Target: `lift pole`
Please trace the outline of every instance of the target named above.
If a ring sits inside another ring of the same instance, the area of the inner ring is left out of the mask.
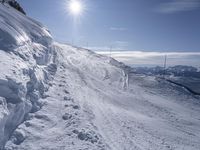
[[[167,60],[167,55],[165,55],[164,62],[164,67],[163,74],[163,78],[165,78],[166,72]]]

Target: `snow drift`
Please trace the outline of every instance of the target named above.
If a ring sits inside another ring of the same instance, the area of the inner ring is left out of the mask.
[[[44,26],[39,23],[8,6],[0,5],[0,115],[0,149],[11,150],[35,150],[48,149],[63,150],[78,150],[82,149],[97,150],[172,150],[181,150],[185,149],[196,150],[200,148],[199,139],[200,141],[200,106],[199,97],[196,97],[183,89],[163,80],[143,75],[130,74],[128,67],[111,58],[96,54],[88,50],[63,44],[57,43],[53,40],[49,32]]]
[[[29,112],[33,112],[39,109],[41,104],[38,102],[39,98],[43,96],[46,89],[45,84],[49,77],[50,79],[50,73],[48,67],[55,63],[55,55],[50,46],[52,42],[52,38],[50,34],[45,27],[44,27],[39,23],[25,16],[7,5],[0,5],[0,54],[1,58],[0,61],[0,97],[1,101],[0,118],[0,149],[4,146],[6,141],[7,141],[12,133],[17,127],[21,123],[23,122],[25,117]]]

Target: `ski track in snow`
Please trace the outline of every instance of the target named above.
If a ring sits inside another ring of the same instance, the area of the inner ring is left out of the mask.
[[[2,57],[0,64],[0,149],[7,150],[75,150],[196,150],[200,149],[200,98],[194,96],[183,89],[155,77],[150,77],[142,75],[129,74],[124,65],[110,58],[96,54],[88,50],[57,43],[53,41],[48,31],[39,23],[17,12],[13,9],[6,6],[0,6],[0,23],[0,34],[4,35],[6,39],[0,40],[0,54]]]

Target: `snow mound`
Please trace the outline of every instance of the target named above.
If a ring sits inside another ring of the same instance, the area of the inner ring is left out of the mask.
[[[0,107],[0,149],[4,146],[6,142],[10,137],[13,132],[17,127],[17,126],[23,122],[26,115],[30,112],[34,112],[40,109],[42,104],[38,101],[41,97],[45,96],[44,93],[48,88],[48,86],[46,86],[47,80],[51,80],[51,76],[56,70],[55,59],[55,55],[56,55],[50,47],[52,42],[52,38],[48,30],[39,23],[29,18],[12,8],[6,5],[0,5],[0,54],[1,58],[0,63],[0,98],[1,102]]]

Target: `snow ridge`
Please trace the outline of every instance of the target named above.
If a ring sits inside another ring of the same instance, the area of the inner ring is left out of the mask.
[[[56,54],[52,51],[51,46],[52,38],[48,31],[39,23],[30,19],[9,6],[0,5],[0,49],[1,60],[0,61],[0,104],[0,149],[2,149],[7,141],[10,137],[14,130],[23,122],[25,118],[28,113],[38,111],[42,105],[39,100],[40,98],[45,97],[45,90],[48,90],[47,82],[56,71],[56,67],[55,62]]]

